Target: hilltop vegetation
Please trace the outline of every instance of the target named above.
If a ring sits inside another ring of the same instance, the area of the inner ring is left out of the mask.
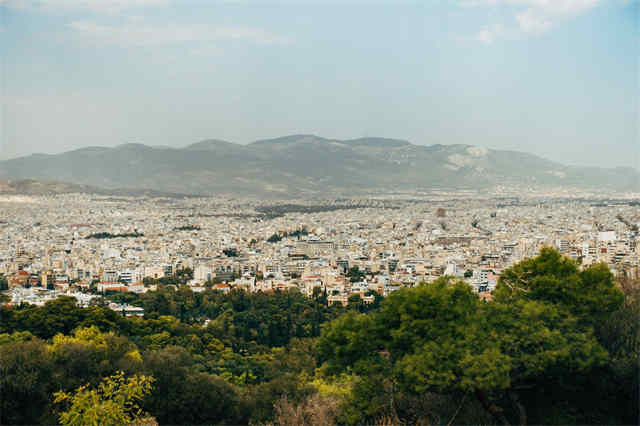
[[[326,295],[318,291],[309,299],[295,291],[250,294],[239,291],[193,293],[186,287],[159,286],[158,292],[123,296],[146,308],[146,318],[129,318],[99,306],[79,309],[72,298],[60,298],[41,306],[0,307],[0,386],[5,396],[0,402],[0,424],[65,423],[88,414],[85,399],[94,398],[104,419],[117,417],[127,423],[135,418],[124,399],[105,396],[104,388],[114,395],[128,386],[138,397],[142,412],[163,424],[381,424],[638,424],[638,361],[640,354],[640,289],[637,281],[617,281],[602,264],[581,271],[575,263],[547,248],[536,258],[525,261],[505,271],[491,301],[481,301],[466,284],[445,276],[434,283],[399,290],[363,313],[355,303],[347,308],[327,305]]]

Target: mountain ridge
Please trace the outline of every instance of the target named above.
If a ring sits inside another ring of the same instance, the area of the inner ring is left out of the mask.
[[[127,143],[112,148],[91,146],[59,154],[40,154],[0,161],[0,179],[37,179],[68,182],[105,188],[133,188],[184,194],[220,194],[253,195],[269,197],[361,193],[438,188],[486,189],[500,185],[557,186],[619,190],[640,190],[640,172],[631,168],[609,168],[567,166],[526,152],[498,150],[463,144],[416,145],[401,139],[370,137],[341,140],[306,134],[298,134],[258,140],[246,145],[215,139],[206,139],[180,148],[156,147],[138,143]]]

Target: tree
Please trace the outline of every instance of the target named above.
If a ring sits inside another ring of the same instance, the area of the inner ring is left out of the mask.
[[[13,333],[10,341],[0,345],[0,424],[35,424],[40,423],[46,410],[50,393],[53,389],[51,377],[53,367],[50,355],[45,343],[41,340],[37,339],[22,340],[18,335],[23,333]]]
[[[238,257],[238,252],[236,248],[226,248],[228,249],[224,249],[223,252],[227,257]]]
[[[155,378],[154,390],[145,402],[145,408],[150,412],[163,424],[218,424],[223,422],[230,423],[242,423],[241,419],[236,419],[235,408],[238,404],[235,388],[218,376],[196,372],[195,361],[191,354],[183,347],[169,346],[162,349],[150,351],[144,354],[144,371]]]
[[[610,354],[610,361],[606,366],[585,379],[583,386],[593,390],[588,395],[594,395],[594,398],[582,398],[580,402],[591,412],[595,411],[594,422],[605,424],[640,424],[640,418],[640,311],[640,279],[632,280],[622,276],[619,283],[624,295],[624,301],[621,307],[610,315],[606,320],[597,325],[595,330],[599,341]],[[609,409],[613,406],[617,407],[615,411]]]
[[[267,240],[267,242],[271,243],[275,243],[281,241],[282,239],[282,237],[277,233],[273,233]]]
[[[102,379],[123,370],[126,377],[136,374],[155,377],[154,388],[141,407],[163,423],[175,424],[212,423],[244,424],[249,421],[264,422],[273,420],[273,404],[285,394],[292,403],[301,403],[313,389],[307,382],[317,367],[310,337],[319,335],[322,324],[346,311],[341,305],[327,307],[326,296],[320,289],[315,298],[307,298],[296,290],[268,293],[249,293],[236,289],[227,294],[215,291],[196,293],[183,286],[176,290],[160,285],[159,290],[142,295],[126,294],[126,301],[148,307],[145,317],[122,317],[120,313],[100,306],[79,307],[73,298],[60,298],[44,305],[0,306],[0,391],[2,395],[11,394],[12,398],[0,398],[2,423],[52,424],[59,421],[59,410],[70,411],[73,399],[68,398],[65,406],[53,403],[52,393],[59,391],[71,396],[84,384],[84,391],[98,390]],[[204,327],[204,319],[210,320]]]
[[[211,374],[203,373],[194,373],[187,376],[186,381],[182,384],[178,399],[180,416],[176,418],[180,424],[201,424],[242,423],[246,421],[245,419],[237,419],[237,415],[244,417],[248,414],[237,412],[238,398],[234,387],[222,378]]]
[[[84,383],[98,384],[100,378],[113,374],[122,369],[133,371],[140,367],[140,355],[135,346],[125,337],[116,335],[112,332],[103,333],[95,326],[76,329],[72,337],[59,334],[54,337],[52,343],[48,348],[56,368],[54,374],[57,382],[65,389],[74,389]]]
[[[115,375],[105,378],[96,389],[90,389],[88,385],[81,386],[72,394],[64,392],[55,392],[54,397],[54,404],[70,403],[70,407],[59,414],[59,420],[62,425],[130,425],[142,419],[144,415],[138,404],[151,392],[153,378],[148,376],[133,376],[126,379],[122,371]]]
[[[332,425],[337,423],[338,417],[340,412],[339,401],[337,398],[322,396],[317,393],[310,396],[297,406],[288,399],[287,395],[283,395],[275,404],[275,423],[282,425],[296,425],[300,426],[313,425]]]
[[[479,403],[500,423],[536,421],[544,424],[543,412],[526,390],[540,388],[540,383],[557,383],[568,377],[587,372],[606,364],[607,352],[597,341],[591,328],[585,326],[582,318],[571,313],[579,310],[548,302],[542,298],[518,298],[487,303],[481,302],[466,283],[445,276],[434,283],[399,290],[384,300],[379,310],[367,315],[351,313],[338,319],[325,328],[319,341],[318,348],[328,374],[337,374],[345,371],[358,376],[354,389],[359,411],[367,415],[363,418],[352,418],[353,422],[371,422],[376,415],[385,413],[412,422],[395,402],[408,396],[421,396],[431,392],[446,395],[474,395]],[[570,292],[574,281],[558,280],[556,284]],[[607,287],[606,283],[591,282],[592,287]],[[569,269],[560,268],[559,273],[569,277]],[[539,261],[546,264],[546,257],[542,256]],[[609,300],[606,291],[603,299]]]
[[[358,266],[352,266],[348,271],[346,275],[346,276],[350,278],[350,282],[359,282],[363,280],[365,276],[365,274],[361,271],[360,271]]]
[[[8,282],[5,276],[1,274],[0,275],[0,291],[3,291],[8,290]]]
[[[365,306],[365,305],[360,295],[360,294],[355,293],[357,294],[353,294],[348,297],[348,308],[354,310],[358,312],[364,312]]]
[[[504,303],[517,299],[534,300],[552,304],[562,310],[566,310],[580,319],[580,325],[584,327],[594,327],[607,319],[611,313],[619,309],[623,302],[624,297],[622,291],[617,287],[613,276],[605,264],[600,264],[592,266],[580,271],[576,262],[562,255],[554,249],[548,247],[542,249],[540,255],[535,258],[528,259],[504,271],[501,276],[494,294],[497,301]]]

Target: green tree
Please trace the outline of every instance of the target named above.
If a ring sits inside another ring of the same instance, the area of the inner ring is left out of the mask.
[[[197,424],[242,423],[237,417],[238,398],[235,388],[224,380],[214,375],[199,372],[194,357],[182,347],[170,346],[165,348],[144,353],[144,371],[155,378],[154,390],[145,402],[145,408],[155,416],[161,424]]]
[[[360,271],[358,266],[352,266],[347,272],[346,277],[350,278],[350,282],[359,282],[363,280],[365,276],[365,274],[361,271]]]
[[[325,328],[317,346],[328,374],[338,374],[345,371],[359,377],[354,386],[354,401],[365,418],[351,418],[352,422],[369,422],[377,415],[384,414],[401,417],[405,414],[395,402],[407,396],[420,396],[430,392],[446,395],[474,395],[479,403],[500,423],[536,421],[542,422],[540,407],[535,407],[535,398],[528,399],[527,390],[540,388],[539,382],[560,383],[565,378],[588,372],[605,364],[608,356],[580,315],[581,310],[569,304],[576,299],[567,298],[569,306],[548,302],[542,297],[534,298],[526,291],[520,289],[517,296],[501,297],[496,302],[482,303],[466,283],[446,277],[435,282],[395,292],[386,299],[378,310],[366,315],[351,313],[338,319]],[[559,277],[575,277],[572,266],[560,260]],[[557,286],[569,288],[564,292],[570,293],[576,283],[558,278],[554,281]],[[603,276],[604,283],[591,281],[591,286],[608,288],[607,277]],[[548,253],[544,253],[537,261],[547,265]],[[605,292],[603,296],[605,306],[612,293]],[[545,271],[549,275],[555,270],[551,267]],[[595,306],[586,311],[594,312]]]
[[[5,343],[0,345],[0,424],[36,424],[42,422],[49,400],[49,396],[53,388],[52,373],[53,367],[50,355],[44,341],[37,339],[23,340],[22,333],[14,333],[9,340],[5,334]]]
[[[141,365],[140,355],[135,345],[123,336],[118,336],[111,332],[103,333],[95,326],[84,328],[77,328],[72,336],[67,336],[60,334],[56,335],[48,349],[54,364],[54,379],[62,389],[74,389],[84,383],[97,384],[102,377],[114,374],[120,369],[125,369],[129,372],[135,372]]]
[[[603,368],[586,377],[580,385],[593,391],[585,395],[579,401],[585,410],[596,411],[593,417],[593,423],[610,424],[640,424],[640,418],[640,279],[633,280],[623,277],[618,281],[624,294],[624,301],[621,307],[610,315],[607,319],[596,326],[596,334],[600,342],[610,354],[610,362]],[[611,411],[610,407],[617,407]]]
[[[272,243],[278,242],[282,240],[282,237],[277,233],[273,233],[267,240],[267,242]]]
[[[8,290],[8,282],[5,276],[1,274],[0,275],[0,291],[3,291]]]
[[[348,308],[352,310],[354,310],[358,312],[364,312],[366,307],[364,302],[362,298],[359,293],[358,295],[357,293],[349,296],[348,301]]]
[[[554,249],[547,247],[542,249],[540,255],[535,258],[528,259],[504,271],[494,293],[497,301],[505,303],[515,299],[534,300],[552,304],[563,310],[567,310],[579,318],[582,326],[589,327],[594,327],[606,320],[611,313],[615,311],[622,305],[624,297],[622,292],[615,282],[614,277],[605,264],[600,264],[592,266],[580,271],[576,262],[562,255]]]
[[[90,389],[88,385],[81,386],[72,394],[64,392],[55,392],[54,397],[54,404],[67,403],[71,405],[68,409],[60,413],[59,418],[60,423],[64,425],[128,425],[140,420],[144,415],[138,404],[151,392],[153,378],[148,376],[134,376],[125,378],[123,371],[106,378],[94,389]]]

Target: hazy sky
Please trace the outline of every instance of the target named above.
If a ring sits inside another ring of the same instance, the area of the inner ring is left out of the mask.
[[[129,142],[180,147],[210,137],[242,143],[294,133],[308,133],[337,138],[380,136],[407,139],[417,144],[460,143],[530,152],[570,164],[639,167],[639,68],[640,2],[636,0],[513,0],[388,1],[38,0],[0,0],[0,34],[1,86],[0,159],[38,152],[54,153],[90,145],[112,146]]]

